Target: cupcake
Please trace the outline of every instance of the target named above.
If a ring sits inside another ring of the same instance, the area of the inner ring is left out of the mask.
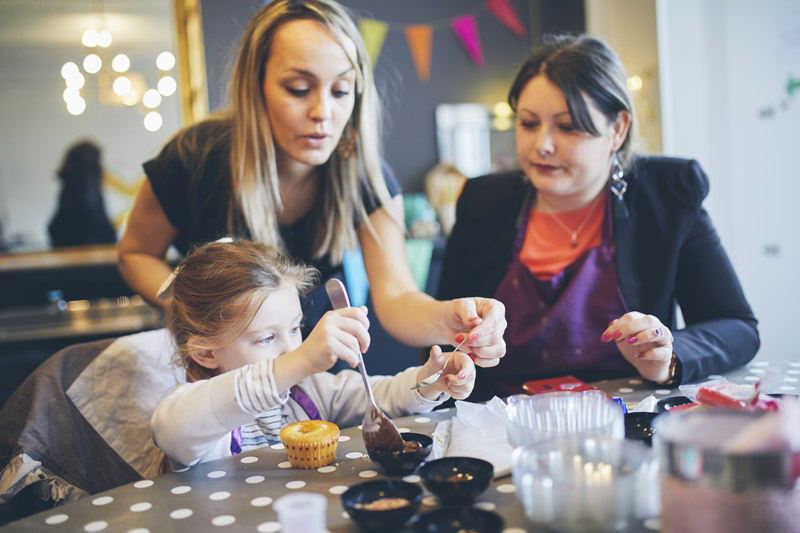
[[[318,420],[309,420],[296,422],[285,427],[280,432],[280,438],[286,449],[290,463],[293,467],[307,469],[318,468],[332,463],[336,457],[337,445],[340,432],[338,426],[330,422]]]

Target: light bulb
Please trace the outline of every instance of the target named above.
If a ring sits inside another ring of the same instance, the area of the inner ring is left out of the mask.
[[[98,46],[98,40],[99,36],[97,31],[94,29],[88,29],[83,33],[81,41],[84,46],[90,48]]]
[[[62,78],[67,79],[71,76],[79,73],[79,68],[75,62],[69,61],[62,66],[61,73]]]
[[[99,72],[102,67],[102,59],[97,54],[91,53],[86,56],[83,61],[83,65],[85,72],[93,74]]]
[[[66,87],[62,94],[63,99],[67,105],[70,101],[81,98],[79,90],[75,88]]]
[[[157,90],[153,89],[148,89],[144,94],[142,100],[143,104],[148,108],[155,108],[159,106],[162,99],[161,94]]]
[[[112,39],[111,33],[106,30],[104,30],[98,33],[97,45],[101,47],[106,48],[111,45]]]
[[[170,76],[164,76],[160,78],[157,84],[158,92],[165,96],[169,96],[175,93],[177,86],[175,79]]]
[[[151,111],[146,114],[144,118],[144,127],[149,131],[154,132],[160,129],[163,123],[163,119],[159,113],[155,111]]]
[[[129,70],[130,66],[130,60],[127,55],[123,54],[118,54],[113,58],[112,63],[112,69],[116,72],[123,73]]]
[[[70,114],[77,116],[84,112],[85,108],[86,108],[86,104],[84,99],[80,97],[76,98],[78,99],[74,99],[67,103],[67,109]]]
[[[164,71],[168,71],[172,69],[175,65],[175,58],[173,54],[168,51],[164,51],[157,56],[156,63],[158,69]]]
[[[499,102],[494,105],[493,110],[494,117],[503,118],[511,117],[513,113],[513,110],[507,102]]]
[[[630,91],[638,91],[642,89],[643,83],[642,79],[638,75],[634,75],[627,79],[627,85]]]
[[[122,97],[123,103],[128,106],[134,106],[138,101],[139,95],[137,91],[132,88],[129,92]]]
[[[66,80],[66,85],[68,88],[79,89],[83,87],[85,83],[85,77],[79,72],[74,73],[76,74],[71,75]]]
[[[112,86],[114,93],[118,95],[123,96],[128,93],[131,89],[132,85],[131,81],[128,77],[124,76],[118,76],[114,81]]]

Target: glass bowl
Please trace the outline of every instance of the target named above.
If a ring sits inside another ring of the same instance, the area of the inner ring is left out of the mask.
[[[353,485],[341,495],[342,505],[350,517],[363,528],[375,530],[398,530],[418,511],[423,495],[422,489],[419,485],[397,480],[376,480]],[[403,500],[407,502],[404,506]]]
[[[442,508],[421,515],[414,525],[414,533],[464,533],[469,532],[492,533],[502,533],[504,526],[504,521],[498,514],[491,512],[470,507]]]
[[[512,476],[527,517],[536,523],[553,529],[575,531],[613,531],[624,527],[629,519],[639,520],[659,516],[659,468],[655,453],[643,443],[609,437],[585,437],[579,436],[562,436],[517,448],[512,454]]]
[[[506,419],[506,429],[509,442],[514,448],[565,434],[602,435],[624,439],[624,414],[620,405],[609,398],[603,392],[594,390],[579,392],[553,392],[534,395],[514,395],[507,398]]]
[[[390,475],[406,475],[414,472],[421,463],[427,458],[431,451],[433,440],[430,436],[417,433],[408,432],[401,434],[405,442],[419,442],[421,446],[420,450],[405,452],[392,452],[372,450],[367,450],[371,460],[381,466],[384,471]]]
[[[446,505],[455,504],[469,504],[480,494],[485,491],[491,481],[494,471],[493,465],[489,462],[481,459],[469,457],[445,457],[425,463],[419,470],[419,474],[426,488],[437,496],[442,504]]]

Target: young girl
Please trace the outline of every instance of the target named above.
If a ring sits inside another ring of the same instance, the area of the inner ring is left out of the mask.
[[[296,264],[285,255],[266,245],[242,240],[230,243],[215,242],[204,245],[182,261],[172,284],[172,300],[167,324],[175,339],[178,356],[187,373],[187,383],[177,386],[159,405],[152,418],[153,439],[173,462],[188,466],[278,442],[280,429],[294,421],[320,418],[344,427],[360,424],[369,401],[359,373],[349,369],[334,375],[326,372],[340,358],[355,367],[359,351],[366,352],[370,341],[366,308],[346,308],[327,312],[303,342],[300,331],[302,313],[299,297],[311,289],[317,276],[316,269]],[[447,356],[435,345],[425,366],[410,368],[394,376],[372,376],[371,382],[377,404],[390,417],[429,411],[448,398],[466,399],[474,386],[475,366],[468,355],[460,352],[453,356],[439,380],[432,385],[412,392],[411,386],[442,368]]]

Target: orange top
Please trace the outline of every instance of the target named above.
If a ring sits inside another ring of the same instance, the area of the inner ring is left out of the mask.
[[[600,245],[602,241],[602,227],[604,216],[606,199],[605,195],[601,195],[597,200],[578,210],[564,213],[558,213],[558,217],[564,225],[573,230],[577,229],[592,208],[594,209],[586,223],[577,235],[577,245],[573,247],[571,243],[571,233],[559,225],[552,214],[546,214],[533,209],[529,218],[525,236],[520,255],[520,260],[539,279],[549,279],[562,271],[588,250]],[[595,207],[598,202],[603,204]]]

